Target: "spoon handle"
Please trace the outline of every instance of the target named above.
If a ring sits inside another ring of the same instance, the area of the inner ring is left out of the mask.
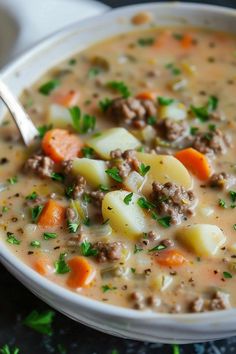
[[[4,101],[10,112],[21,134],[23,140],[26,146],[29,146],[33,141],[39,134],[37,129],[36,128],[28,115],[24,110],[18,101],[10,91],[6,85],[0,80],[0,98]]]

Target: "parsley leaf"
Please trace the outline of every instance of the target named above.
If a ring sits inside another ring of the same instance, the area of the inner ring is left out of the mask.
[[[99,101],[99,106],[102,112],[106,112],[111,105],[112,104],[112,100],[109,98],[104,98],[104,99]]]
[[[164,66],[171,71],[172,75],[176,76],[181,74],[181,70],[179,68],[175,67],[173,63],[169,63]]]
[[[215,96],[210,96],[208,100],[207,107],[209,112],[215,111],[218,107],[218,98]]]
[[[38,205],[32,208],[30,208],[31,212],[31,216],[32,220],[34,223],[37,222],[38,218],[41,213],[43,209],[43,206],[42,205]]]
[[[34,190],[32,193],[26,196],[26,199],[29,200],[35,200],[38,196],[38,195]]]
[[[61,253],[58,260],[55,263],[55,270],[57,274],[64,274],[70,272],[70,268],[66,261],[65,262],[65,258],[66,254],[65,253]]]
[[[146,165],[143,163],[142,162],[139,168],[139,173],[142,174],[140,175],[144,177],[150,169],[151,167],[147,165]]]
[[[202,122],[206,122],[209,118],[209,114],[217,109],[218,105],[218,101],[217,97],[213,96],[210,96],[206,105],[204,106],[197,107],[192,105],[190,107],[193,114]]]
[[[46,232],[42,234],[44,235],[43,236],[44,240],[54,239],[57,238],[57,234],[56,233],[52,233]]]
[[[171,216],[164,216],[164,217],[157,219],[157,221],[159,224],[160,225],[166,228],[170,227],[171,220]]]
[[[154,44],[155,40],[155,39],[151,37],[147,37],[145,38],[139,38],[137,42],[139,44],[137,45],[144,46],[152,46]]]
[[[84,134],[89,133],[87,132],[91,131],[95,129],[96,122],[96,118],[93,116],[86,114],[83,117],[82,125],[81,129],[81,133]]]
[[[60,83],[58,79],[54,79],[52,80],[47,82],[41,86],[39,87],[38,91],[42,94],[46,96],[48,96],[52,91],[58,87]]]
[[[70,233],[76,233],[78,229],[79,225],[79,223],[68,221],[67,222],[68,229]]]
[[[231,273],[224,271],[223,274],[224,278],[232,278],[233,277]]]
[[[123,200],[126,205],[129,205],[132,199],[133,195],[133,193],[129,193],[128,196],[127,194]]]
[[[51,175],[52,180],[61,182],[64,181],[65,177],[63,174],[55,172],[52,172]]]
[[[123,182],[123,178],[119,175],[119,171],[117,167],[114,167],[106,170],[105,171],[111,178],[120,183]]]
[[[144,197],[140,197],[137,202],[138,205],[142,208],[148,210],[155,208],[155,205],[154,204],[150,202],[146,199]]]
[[[233,227],[234,230],[236,230],[236,224],[234,224]]]
[[[197,127],[190,127],[190,134],[192,135],[196,135],[196,134],[199,130],[199,128]]]
[[[47,131],[51,130],[53,126],[52,124],[48,125],[44,125],[37,127],[37,128],[39,135],[40,138],[43,138]]]
[[[82,116],[80,108],[78,106],[74,106],[74,107],[69,108],[69,110],[71,117],[73,126],[75,130],[82,134],[84,134],[95,129],[96,122],[96,118],[93,116],[86,114],[85,114]]]
[[[101,69],[97,67],[91,67],[88,72],[88,76],[89,78],[93,78],[100,74],[101,73]]]
[[[149,250],[147,251],[149,252],[158,251],[166,249],[166,246],[162,244],[160,244],[156,246]]]
[[[8,212],[9,208],[5,206],[3,206],[2,209],[2,213],[4,213]]]
[[[12,177],[7,179],[7,180],[9,184],[13,185],[17,183],[18,181],[18,177],[16,176]]]
[[[107,293],[105,292],[112,290],[116,290],[117,288],[116,287],[112,287],[112,286],[105,284],[107,285],[102,285],[102,288],[101,286],[103,293]]]
[[[171,98],[163,97],[158,97],[158,103],[163,106],[167,106],[173,103],[175,100]]]
[[[220,207],[225,208],[227,207],[226,204],[225,200],[221,199],[219,199],[218,204]]]
[[[119,92],[122,96],[124,98],[128,98],[131,94],[127,86],[126,86],[124,82],[120,81],[111,81],[107,83],[107,87]]]
[[[229,190],[230,197],[232,202],[234,203],[236,200],[236,192],[231,190],[230,192]]]
[[[34,310],[26,317],[23,323],[25,325],[38,332],[43,334],[52,335],[52,324],[55,313],[54,311],[48,311],[40,313],[38,311]]]
[[[93,248],[93,245],[89,242],[85,240],[85,241],[81,243],[80,248],[82,255],[86,257],[92,256],[96,256],[98,254],[98,250]]]
[[[106,186],[102,184],[99,185],[99,190],[103,192],[105,192],[109,191],[109,187]]]
[[[30,243],[30,247],[31,246],[35,248],[40,248],[41,246],[41,245],[40,241],[36,240],[34,240]]]
[[[135,243],[134,250],[134,254],[138,253],[144,250],[136,244]]]
[[[156,117],[155,116],[151,116],[147,118],[147,124],[152,126],[155,125],[156,121]]]
[[[18,354],[19,352],[19,348],[14,347],[14,348],[11,349],[6,343],[1,349],[0,347],[0,353],[3,354]]]
[[[77,60],[75,58],[71,58],[68,62],[68,64],[73,66],[74,65],[76,64]]]
[[[82,151],[83,155],[83,157],[89,158],[93,158],[92,157],[94,153],[94,149],[90,147],[83,147],[81,151]]]
[[[22,242],[21,241],[17,239],[15,235],[13,233],[9,232],[7,232],[7,242],[11,244],[18,245]]]

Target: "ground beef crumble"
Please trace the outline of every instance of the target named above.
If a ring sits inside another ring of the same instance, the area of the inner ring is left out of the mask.
[[[130,172],[133,171],[138,171],[139,169],[140,164],[137,158],[136,157],[136,151],[131,149],[123,152],[119,149],[117,149],[110,152],[111,161],[110,163],[111,167],[117,167],[119,171],[119,175],[123,178],[127,177]]]
[[[36,174],[40,177],[51,177],[52,173],[53,171],[54,173],[54,164],[53,160],[46,156],[40,155],[35,155],[31,157],[26,161],[24,168],[26,172],[30,171]]]
[[[149,117],[157,115],[157,108],[155,102],[151,100],[143,100],[135,98],[131,98],[124,99],[126,98],[117,98],[113,100],[107,112],[110,117],[116,121],[122,124],[123,123],[127,125],[131,125],[137,128],[142,128],[146,125],[146,121]]]
[[[153,182],[152,187],[151,199],[156,206],[159,215],[164,216],[171,216],[171,223],[176,224],[180,222],[184,218],[192,216],[195,202],[195,197],[192,191],[186,191],[182,186],[178,186],[174,183],[168,182],[164,184],[161,184],[157,182]]]
[[[228,309],[231,307],[229,299],[229,294],[226,293],[218,290],[212,295],[213,296],[209,299],[205,299],[202,297],[197,297],[190,305],[190,312],[198,313],[206,311],[214,311]]]
[[[96,251],[97,249],[97,253],[96,258],[99,263],[110,262],[119,261],[122,255],[123,245],[121,242],[105,242],[99,241],[95,243],[94,242],[93,247]]]
[[[214,130],[216,131],[210,132],[201,132],[197,133],[192,143],[192,147],[204,154],[224,154],[229,146],[230,146],[230,141],[229,137],[225,135],[218,129]]]
[[[171,142],[178,140],[179,140],[185,137],[188,131],[188,127],[186,123],[187,122],[176,122],[170,119],[162,119],[157,122],[156,127],[158,133],[163,139],[168,141]]]
[[[235,178],[232,176],[231,176],[225,172],[221,172],[219,173],[215,173],[210,177],[209,182],[209,186],[213,188],[222,189],[220,190],[226,189],[230,186],[235,183]]]

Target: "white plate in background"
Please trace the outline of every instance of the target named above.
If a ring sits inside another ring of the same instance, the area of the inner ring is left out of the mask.
[[[109,7],[97,1],[91,0],[7,0],[0,0],[0,67],[7,63],[7,62],[38,41],[53,32],[81,19],[97,15],[109,9]]]

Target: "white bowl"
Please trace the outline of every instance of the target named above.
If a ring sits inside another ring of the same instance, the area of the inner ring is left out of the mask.
[[[160,314],[149,311],[144,312],[118,307],[93,300],[82,296],[61,287],[39,275],[14,255],[7,246],[3,238],[0,242],[0,257],[2,262],[10,272],[37,296],[61,312],[75,320],[94,328],[117,336],[152,342],[177,343],[186,343],[213,340],[236,335],[236,309],[196,314]],[[153,14],[155,22],[158,26],[171,25],[189,25],[212,28],[236,33],[236,10],[198,4],[164,3],[136,5],[115,10],[98,17],[82,21],[59,32],[41,43],[4,69],[0,74],[1,78],[5,81],[16,95],[23,89],[31,84],[48,69],[62,60],[87,47],[95,42],[116,34],[140,28],[135,28],[131,25],[130,18],[139,11],[146,10]],[[0,111],[0,121],[4,113]]]

